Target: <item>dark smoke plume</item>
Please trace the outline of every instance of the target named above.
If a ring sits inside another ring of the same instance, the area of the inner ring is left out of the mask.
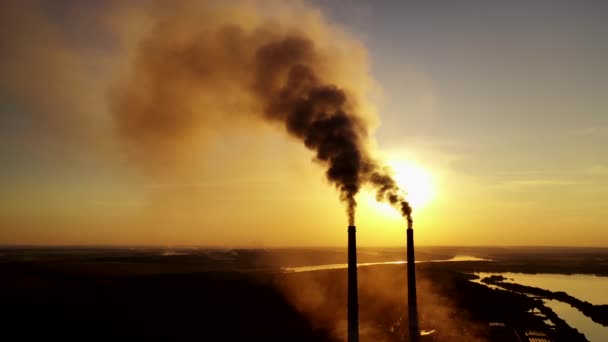
[[[335,85],[324,83],[316,74],[312,66],[302,62],[306,56],[314,55],[314,43],[305,37],[296,36],[283,38],[260,47],[256,54],[256,91],[265,107],[265,115],[270,119],[283,123],[290,134],[302,140],[307,148],[315,151],[317,159],[327,165],[326,175],[328,180],[336,186],[340,192],[342,200],[346,202],[349,224],[354,224],[356,203],[355,196],[364,184],[369,184],[377,190],[377,197],[379,201],[385,200],[398,207],[411,226],[411,208],[400,192],[394,180],[371,160],[365,148],[368,137],[368,130],[364,121],[350,111],[346,93]],[[287,75],[283,85],[276,90],[267,89],[268,77],[283,73]]]
[[[372,156],[369,149],[373,118],[366,99],[371,84],[367,69],[364,48],[327,22],[318,11],[295,1],[167,1],[157,0],[142,2],[107,1],[98,4],[76,2],[48,14],[46,2],[40,0],[24,1],[4,1],[0,16],[8,26],[2,33],[0,72],[7,75],[0,82],[0,90],[26,104],[44,125],[61,126],[61,135],[108,137],[107,129],[115,129],[120,146],[129,151],[129,160],[134,160],[153,176],[162,176],[176,168],[176,161],[191,158],[203,140],[212,139],[216,131],[250,126],[261,119],[283,127],[292,136],[300,140],[326,168],[326,177],[337,189],[346,205],[350,224],[354,223],[357,193],[366,185],[377,191],[377,199],[392,203],[411,222],[411,209],[390,174]],[[89,139],[92,144],[103,139]]]
[[[369,139],[368,123],[357,111],[356,98],[346,90],[348,84],[340,85],[325,78],[341,60],[332,60],[332,55],[321,48],[317,41],[319,37],[299,29],[267,20],[251,27],[240,24],[238,15],[213,7],[221,15],[214,25],[185,25],[182,17],[162,16],[152,33],[143,40],[136,55],[131,80],[117,90],[114,100],[114,115],[120,131],[132,143],[146,145],[153,143],[155,152],[164,143],[178,140],[207,125],[212,118],[209,112],[222,111],[227,116],[240,116],[258,117],[282,125],[290,135],[302,141],[306,147],[314,152],[316,160],[325,166],[327,180],[338,189],[342,201],[346,202],[349,224],[354,224],[356,202],[355,195],[367,184],[377,191],[376,199],[388,202],[398,208],[411,226],[411,209],[390,174],[371,157],[368,151]],[[199,97],[203,97],[203,111],[196,110]],[[240,108],[248,108],[247,113],[233,113]]]

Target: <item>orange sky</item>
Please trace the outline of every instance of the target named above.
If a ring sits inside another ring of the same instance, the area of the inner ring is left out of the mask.
[[[608,202],[608,101],[605,96],[608,47],[604,39],[608,27],[599,14],[607,8],[557,7],[551,12],[541,6],[520,5],[487,7],[482,21],[474,10],[452,11],[430,6],[423,8],[353,1],[340,5],[331,3],[309,11],[315,30],[337,32],[326,40],[345,37],[335,45],[353,46],[353,63],[334,73],[333,79],[358,79],[351,86],[365,97],[361,107],[379,115],[373,147],[381,161],[406,168],[396,177],[412,198],[429,197],[424,207],[413,207],[418,245],[528,245],[607,246],[608,226],[604,218]],[[347,224],[344,206],[311,152],[274,125],[243,124],[232,130],[214,127],[202,138],[189,139],[179,158],[161,158],[166,173],[151,175],[142,171],[136,149],[124,145],[112,127],[107,100],[109,91],[128,74],[134,39],[146,35],[146,16],[137,8],[108,9],[99,27],[129,31],[117,37],[94,30],[73,30],[83,24],[65,7],[32,6],[14,28],[16,45],[1,51],[9,56],[0,68],[12,77],[0,83],[0,163],[0,244],[72,245],[77,244],[245,246],[345,246]],[[358,196],[357,222],[360,246],[403,246],[406,222],[399,216],[373,200],[373,194],[366,188]],[[81,13],[98,13],[99,8],[83,8]],[[69,73],[60,73],[58,67],[70,66]],[[289,13],[289,5],[275,15]],[[50,56],[44,61],[36,60],[41,54]]]

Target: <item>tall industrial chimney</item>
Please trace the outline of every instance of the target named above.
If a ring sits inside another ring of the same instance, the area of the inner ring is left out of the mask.
[[[418,323],[417,300],[416,290],[415,269],[414,244],[413,233],[413,229],[408,226],[407,233],[407,271],[408,293],[408,314],[409,342],[418,342],[420,336]]]
[[[356,250],[356,227],[351,225],[352,226],[348,226],[348,309],[348,342],[358,342],[359,340],[358,302],[357,257]]]

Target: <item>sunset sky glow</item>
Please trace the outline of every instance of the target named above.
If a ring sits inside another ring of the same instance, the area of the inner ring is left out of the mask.
[[[424,245],[521,245],[608,246],[608,240],[608,108],[608,3],[600,1],[319,1],[301,3],[312,16],[354,43],[353,62],[342,71],[361,65],[361,77],[373,79],[370,86],[347,85],[366,94],[366,101],[377,115],[373,148],[379,159],[393,168],[397,182],[408,193],[413,209],[418,244]],[[97,30],[108,22],[135,37],[145,35],[146,19],[130,7],[117,14],[94,1],[32,1],[30,6],[17,6],[18,1],[5,1],[0,6],[26,18],[2,28],[0,51],[0,171],[0,244],[71,245],[179,245],[273,247],[278,246],[345,246],[347,221],[343,204],[311,152],[273,125],[240,123],[235,129],[214,129],[201,140],[187,140],[188,149],[151,175],[142,173],[131,150],[120,143],[112,127],[107,98],[128,72],[136,42],[111,39],[112,35]],[[374,202],[374,194],[366,187],[358,194],[357,226],[360,246],[399,246],[405,243],[405,221],[392,207]],[[75,115],[45,111],[49,108],[69,108]],[[74,65],[67,74],[55,65]],[[91,23],[85,18],[96,18],[105,24]],[[52,93],[46,99],[35,94]]]

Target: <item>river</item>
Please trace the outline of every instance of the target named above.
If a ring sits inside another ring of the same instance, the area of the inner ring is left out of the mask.
[[[348,263],[340,263],[338,264],[330,264],[307,266],[287,267],[283,267],[282,270],[289,272],[299,272],[314,271],[336,269],[344,269],[348,267]],[[459,255],[450,259],[438,260],[419,260],[415,263],[438,262],[450,262],[473,261],[491,261],[490,259],[486,259],[470,256]],[[408,262],[404,260],[398,260],[396,261],[380,262],[358,263],[357,265],[358,267],[378,265],[405,264]]]
[[[506,278],[505,282],[508,282],[545,289],[553,292],[562,291],[581,300],[589,302],[595,305],[608,304],[608,277],[600,277],[592,275],[575,274],[573,275],[551,274],[532,274],[512,273],[508,272],[504,273],[490,273],[480,272],[476,273],[481,279],[494,274],[501,275]],[[603,342],[608,341],[608,328],[596,323],[575,308],[565,303],[555,300],[543,300],[546,306],[550,307],[560,318],[564,320],[571,326],[583,333],[590,342]],[[476,282],[483,284],[492,288],[499,288],[499,287],[482,283],[478,279]]]

